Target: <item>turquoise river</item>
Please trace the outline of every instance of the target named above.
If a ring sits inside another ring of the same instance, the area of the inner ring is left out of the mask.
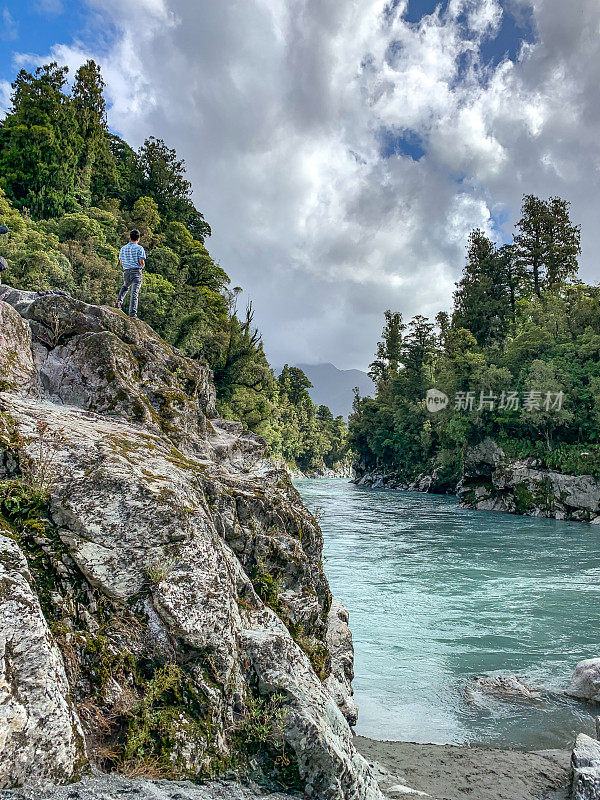
[[[357,733],[379,739],[441,743],[464,743],[530,748],[571,746],[576,732],[593,732],[595,715],[600,709],[563,696],[576,662],[600,654],[600,526],[459,509],[455,498],[357,487],[343,479],[294,481],[308,507],[319,514],[324,535],[325,568],[334,594],[348,607],[355,648],[355,692],[360,711]],[[475,676],[513,675],[540,692],[537,700],[503,699],[481,692],[473,682]]]

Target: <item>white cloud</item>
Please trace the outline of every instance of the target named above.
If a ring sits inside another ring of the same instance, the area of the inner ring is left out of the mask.
[[[8,8],[4,7],[0,15],[0,40],[6,42],[14,41],[18,35],[18,27]]]
[[[7,81],[0,81],[0,119],[2,119],[8,111],[10,106],[10,99],[12,91],[10,83]]]
[[[577,15],[561,0],[511,0],[511,9],[535,21],[537,42],[524,46],[518,59],[489,67],[480,62],[480,47],[498,32],[503,12],[498,0],[452,0],[416,25],[405,22],[406,0],[385,12],[385,0],[238,0],[197,3],[178,0],[92,0],[93,11],[107,16],[121,31],[110,53],[99,53],[108,86],[111,124],[136,146],[149,134],[163,136],[187,161],[197,203],[213,227],[212,252],[254,299],[267,350],[276,362],[330,360],[342,367],[365,366],[374,350],[385,308],[430,314],[451,304],[452,284],[462,268],[466,235],[477,225],[500,238],[509,236],[523,193],[559,194],[573,201],[573,217],[584,224],[583,276],[595,280],[595,253],[600,246],[600,229],[597,225],[600,155],[597,133],[600,114],[600,8],[596,0],[579,0]],[[409,129],[420,139],[426,154],[416,162],[409,156],[384,159],[380,154],[382,129],[395,136]],[[55,49],[53,56],[72,64],[88,55],[74,45]],[[496,230],[498,218],[509,218],[503,230]]]
[[[62,0],[37,0],[35,6],[37,11],[44,14],[54,15],[55,14],[61,14],[64,10],[64,8]]]

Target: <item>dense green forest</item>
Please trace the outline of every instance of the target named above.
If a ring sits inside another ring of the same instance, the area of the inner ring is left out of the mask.
[[[31,290],[62,289],[87,302],[113,305],[122,278],[117,254],[132,227],[138,228],[149,258],[140,300],[140,317],[190,357],[206,359],[214,372],[220,414],[239,420],[266,438],[271,454],[303,469],[331,466],[345,457],[346,431],[342,418],[334,419],[326,406],[314,407],[307,390],[311,385],[300,369],[286,368],[278,380],[267,362],[251,304],[239,311],[241,287],[231,288],[228,274],[212,258],[205,244],[212,230],[193,203],[183,161],[162,140],[149,137],[137,152],[107,128],[104,82],[99,67],[91,60],[79,69],[69,85],[67,69],[52,63],[31,73],[21,69],[13,84],[12,107],[0,124],[0,222],[9,226],[11,232],[0,239],[0,253],[11,263],[5,281],[18,288]]]
[[[440,312],[433,321],[418,315],[406,324],[399,313],[386,312],[383,332],[370,373],[378,386],[375,399],[356,397],[348,435],[361,471],[383,469],[393,471],[406,480],[435,471],[450,487],[460,475],[465,447],[490,435],[511,457],[533,456],[543,465],[568,473],[600,475],[600,288],[582,283],[577,277],[581,229],[570,220],[569,204],[556,196],[546,200],[525,195],[513,242],[499,248],[479,229],[469,236],[464,274],[455,289],[453,313]],[[426,406],[426,393],[433,388],[446,395],[449,403],[432,413]]]

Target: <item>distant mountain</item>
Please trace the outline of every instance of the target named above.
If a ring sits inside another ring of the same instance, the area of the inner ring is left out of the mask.
[[[374,395],[374,384],[366,373],[356,369],[341,370],[330,363],[322,364],[296,364],[308,377],[314,388],[308,390],[315,405],[327,405],[335,416],[340,415],[347,419],[352,410],[353,394],[353,388],[358,387],[361,396]],[[280,368],[276,374],[280,374]]]

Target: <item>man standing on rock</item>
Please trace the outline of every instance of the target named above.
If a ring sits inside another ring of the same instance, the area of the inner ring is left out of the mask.
[[[131,287],[129,314],[130,318],[137,318],[139,294],[143,278],[143,270],[145,266],[146,256],[144,248],[139,244],[140,232],[135,229],[130,232],[130,241],[120,249],[119,260],[124,272],[124,280],[116,302],[116,308],[120,309],[127,292]]]

